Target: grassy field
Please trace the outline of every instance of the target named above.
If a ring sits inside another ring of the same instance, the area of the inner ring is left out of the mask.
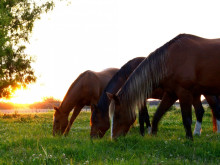
[[[165,115],[159,126],[159,131],[157,136],[146,135],[143,137],[139,135],[139,126],[137,124],[132,128],[127,136],[120,138],[116,141],[111,141],[110,137],[108,132],[103,139],[91,140],[89,135],[90,131],[89,121],[90,117],[90,112],[82,112],[77,119],[72,128],[68,137],[52,137],[52,112],[39,114],[25,115],[13,114],[15,115],[0,115],[0,164],[86,164],[169,164],[220,164],[220,135],[214,134],[212,130],[211,116],[210,109],[207,108],[205,114],[202,129],[203,127],[202,136],[195,136],[193,142],[185,139],[185,132],[182,123],[180,110],[173,108]],[[151,120],[155,109],[151,107],[150,112]],[[194,129],[195,120],[195,116],[193,113],[193,127]]]

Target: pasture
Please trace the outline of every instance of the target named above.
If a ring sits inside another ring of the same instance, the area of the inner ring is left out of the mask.
[[[211,113],[209,108],[206,108],[202,127],[203,131],[201,136],[194,136],[194,141],[187,140],[185,137],[185,132],[183,127],[180,109],[172,107],[159,124],[159,130],[157,136],[145,135],[144,137],[140,136],[138,122],[136,124],[130,131],[126,137],[122,137],[115,141],[110,140],[110,134],[109,130],[103,139],[91,140],[89,135],[90,131],[90,127],[89,123],[90,117],[90,112],[81,112],[71,129],[68,137],[52,137],[52,120],[53,112],[50,112],[38,114],[16,114],[6,115],[0,114],[0,164],[80,164],[165,164],[220,164],[220,135],[213,133],[212,130]],[[155,108],[149,108],[150,120],[155,112]],[[194,129],[195,121],[195,115],[193,110],[193,122],[192,126]]]

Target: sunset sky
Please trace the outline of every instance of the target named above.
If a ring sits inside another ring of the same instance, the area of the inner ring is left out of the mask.
[[[42,97],[51,96],[62,100],[72,82],[76,79],[78,75],[86,70],[100,71],[110,67],[120,67],[129,60],[135,57],[147,55],[180,33],[188,33],[207,38],[220,38],[220,1],[186,0],[182,1],[174,0],[156,0],[152,1],[140,0],[68,0],[72,3],[67,6],[67,1],[57,2],[54,10],[42,16],[41,20],[38,20],[35,24],[30,42],[27,46],[26,52],[34,57],[36,62],[32,64],[38,78],[36,83],[29,86],[27,90],[23,90],[17,91],[11,101],[19,103],[30,103],[36,101],[40,101]]]

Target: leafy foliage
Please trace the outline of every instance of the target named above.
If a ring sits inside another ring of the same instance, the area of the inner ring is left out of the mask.
[[[24,43],[29,41],[29,38],[36,20],[39,19],[41,14],[53,9],[54,4],[53,1],[47,1],[44,3],[39,4],[33,0],[0,0],[0,97],[8,97],[13,90],[21,86],[25,86],[30,83],[35,81],[36,79],[34,72],[31,66],[33,59],[24,53],[25,48]]]

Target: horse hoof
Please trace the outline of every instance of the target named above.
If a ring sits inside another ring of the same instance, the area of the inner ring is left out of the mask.
[[[220,133],[220,120],[217,120],[217,133]]]
[[[140,133],[143,137],[145,133],[144,129],[140,129]]]
[[[186,136],[186,139],[193,141],[193,137],[191,136]]]
[[[198,131],[194,130],[193,135],[196,135],[201,136],[201,134],[202,130]]]
[[[193,137],[191,132],[186,134],[186,138],[193,141]]]
[[[156,136],[157,135],[157,131],[151,131],[151,135]]]
[[[65,137],[69,136],[68,135],[67,131],[66,133],[65,131],[63,135],[65,136],[63,137]]]
[[[152,130],[151,127],[148,127],[147,129],[147,133],[150,134],[151,134]]]

